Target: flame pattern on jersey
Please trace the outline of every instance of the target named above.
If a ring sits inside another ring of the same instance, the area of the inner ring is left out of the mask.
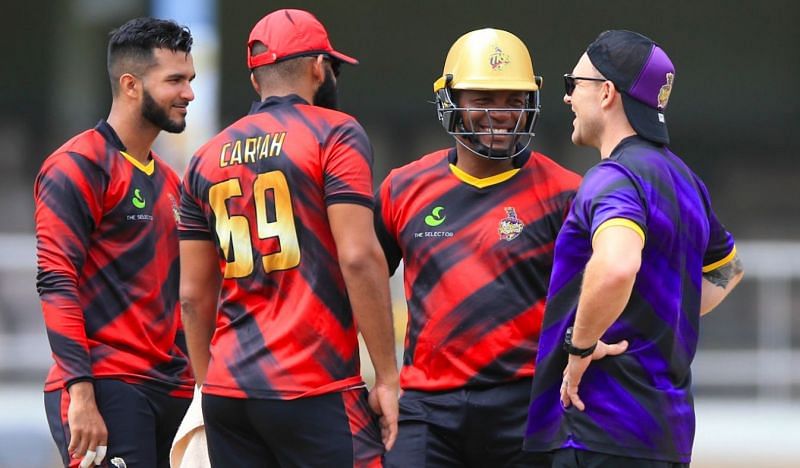
[[[404,389],[438,391],[508,382],[533,375],[546,291],[552,265],[554,241],[580,181],[579,176],[563,168],[542,154],[532,151],[517,158],[517,169],[489,179],[471,180],[455,167],[456,151],[452,149],[437,151],[390,173],[379,189],[376,205],[376,229],[393,273],[402,258],[404,265],[404,281],[409,317],[400,383]]]
[[[186,348],[178,308],[178,234],[172,206],[179,196],[179,177],[153,153],[149,175],[121,155],[125,148],[112,128],[103,120],[96,127],[72,138],[45,160],[36,180],[34,196],[38,262],[37,288],[40,296],[47,332],[55,362],[46,380],[45,391],[56,390],[77,381],[95,378],[116,378],[127,382],[148,385],[180,397],[192,397],[194,384],[186,356]]]
[[[203,392],[223,397],[285,399],[316,395],[361,385],[357,334],[327,215],[327,206],[336,203],[353,203],[372,208],[372,150],[366,134],[356,120],[344,113],[309,105],[296,95],[273,97],[254,105],[250,113],[210,140],[192,159],[185,179],[181,205],[180,239],[210,240],[217,246],[223,279],[215,333],[211,342],[211,357]]]

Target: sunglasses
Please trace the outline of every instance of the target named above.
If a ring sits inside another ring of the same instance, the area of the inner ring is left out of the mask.
[[[341,64],[342,62],[328,55],[322,55],[326,58],[325,59],[331,66],[332,71],[335,77],[339,77],[341,69]]]
[[[571,74],[565,74],[564,76],[565,92],[567,96],[571,96],[576,88],[576,81],[579,80],[589,81],[604,82],[609,80],[603,78],[581,77],[575,76]]]

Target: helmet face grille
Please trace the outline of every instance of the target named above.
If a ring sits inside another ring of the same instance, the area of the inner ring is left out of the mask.
[[[470,32],[460,37],[449,50],[442,75],[434,84],[434,89],[438,118],[445,129],[461,145],[479,156],[491,159],[506,159],[514,157],[524,151],[530,143],[540,111],[539,92],[542,78],[535,75],[530,54],[524,43],[512,33],[497,29],[487,28]],[[453,98],[453,90],[494,91],[522,91],[528,93],[527,104],[518,108],[478,108],[458,107]],[[492,113],[511,112],[517,116],[514,129],[498,127]],[[476,112],[483,112],[481,119],[483,127],[479,128],[463,119],[477,116]],[[491,136],[489,146],[485,145],[487,135]]]
[[[456,142],[478,156],[490,159],[509,159],[521,154],[529,145],[534,135],[534,131],[540,112],[539,91],[531,92],[525,106],[520,108],[486,108],[458,107],[453,100],[450,89],[445,87],[437,92],[435,96],[438,117],[442,125],[449,134],[455,138]],[[491,114],[500,112],[517,114],[516,123],[513,129],[502,129],[496,126]],[[485,114],[483,120],[488,123],[488,129],[484,130],[478,129],[474,121],[465,122],[464,115],[469,119],[477,112]],[[480,136],[491,136],[489,147],[480,141]],[[497,141],[501,138],[506,139],[511,135],[511,143],[501,144]]]

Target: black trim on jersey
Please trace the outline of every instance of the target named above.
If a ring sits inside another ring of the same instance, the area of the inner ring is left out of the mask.
[[[97,131],[113,146],[120,151],[127,151],[125,146],[114,129],[110,125],[105,119],[101,119],[94,128]]]
[[[402,258],[402,252],[396,240],[388,231],[382,216],[382,207],[383,201],[380,197],[380,188],[375,196],[374,225],[376,234],[385,256],[388,265],[389,275],[394,275]]]
[[[373,210],[374,206],[374,203],[371,197],[368,197],[361,194],[349,193],[333,194],[325,198],[326,207],[334,204],[345,203],[361,205]]]
[[[260,113],[268,111],[274,106],[283,105],[303,104],[308,105],[309,103],[301,97],[295,94],[290,94],[285,96],[271,96],[261,101],[254,101],[251,105],[248,115]]]

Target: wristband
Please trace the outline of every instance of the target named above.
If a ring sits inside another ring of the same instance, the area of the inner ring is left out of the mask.
[[[597,346],[597,342],[587,348],[579,348],[575,347],[572,343],[573,327],[569,327],[566,331],[563,345],[563,349],[569,354],[578,356],[584,358],[590,356],[593,352]]]

